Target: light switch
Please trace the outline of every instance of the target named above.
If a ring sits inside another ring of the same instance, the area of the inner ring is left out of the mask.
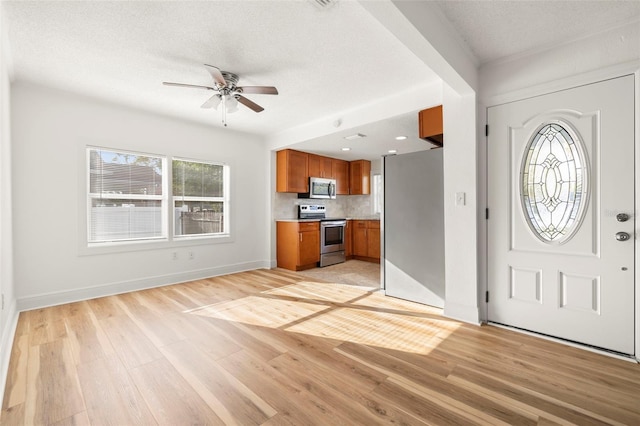
[[[466,203],[465,196],[465,192],[457,192],[455,195],[455,205],[458,206],[464,206]]]

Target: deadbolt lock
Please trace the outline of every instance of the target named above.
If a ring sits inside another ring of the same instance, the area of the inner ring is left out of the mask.
[[[625,213],[620,213],[618,214],[617,214],[616,218],[618,222],[626,222],[628,219],[629,221],[629,215]]]

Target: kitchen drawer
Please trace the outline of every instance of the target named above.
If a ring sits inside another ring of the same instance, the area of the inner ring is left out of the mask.
[[[319,222],[301,222],[297,225],[299,225],[299,232],[314,231],[319,231]]]
[[[367,226],[368,228],[373,229],[379,229],[380,227],[380,221],[378,220],[369,220]]]
[[[355,220],[357,221],[353,221],[355,227],[358,228],[367,228],[367,221],[363,220]]]

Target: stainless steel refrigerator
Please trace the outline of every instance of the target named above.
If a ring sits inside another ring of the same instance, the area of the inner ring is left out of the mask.
[[[443,149],[433,149],[413,153],[383,157],[384,208],[382,217],[384,234],[382,267],[383,285],[386,295],[400,298],[438,307],[444,307],[445,293],[443,167]]]

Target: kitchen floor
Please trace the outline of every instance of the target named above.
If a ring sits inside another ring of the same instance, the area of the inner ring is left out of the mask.
[[[318,279],[329,282],[367,287],[372,288],[380,288],[380,264],[355,260],[348,260],[346,262],[321,268],[316,268],[297,272],[300,274],[312,278]]]

